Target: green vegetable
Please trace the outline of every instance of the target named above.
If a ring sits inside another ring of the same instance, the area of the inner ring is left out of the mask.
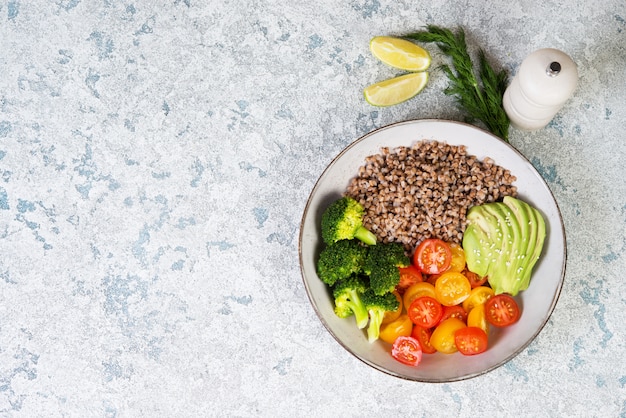
[[[368,341],[371,343],[375,341],[379,338],[380,329],[384,315],[386,311],[394,311],[398,309],[399,305],[398,301],[393,293],[387,293],[383,295],[376,295],[373,291],[369,290],[362,295],[362,300],[369,314],[369,325],[367,329]]]
[[[325,247],[321,252],[318,260],[317,267],[318,275],[323,282],[332,287],[338,280],[347,279],[350,275],[360,273],[363,269],[368,251],[368,247],[364,246],[357,240],[340,240]]]
[[[375,294],[382,295],[393,291],[400,281],[400,275],[398,267],[407,267],[410,263],[410,259],[406,254],[403,246],[400,243],[395,242],[376,245],[370,247],[363,267],[364,272],[370,277],[370,287]]]
[[[333,294],[335,306],[335,311],[336,315],[342,318],[346,318],[354,315],[358,328],[362,329],[366,327],[368,323],[368,312],[364,304],[361,299],[361,294],[367,291],[367,284],[363,277],[352,275],[345,279],[337,281],[333,287]]]
[[[471,119],[481,120],[491,132],[508,142],[508,133],[510,122],[502,104],[503,96],[507,86],[507,75],[505,71],[496,72],[489,64],[483,49],[479,49],[478,54],[479,65],[478,72],[478,79],[475,75],[476,70],[469,54],[463,29],[458,29],[456,34],[449,30],[433,25],[428,25],[427,30],[405,35],[405,38],[427,43],[432,42],[437,43],[441,51],[452,59],[452,67],[448,65],[440,66],[451,82],[444,92],[449,95],[456,96],[457,101],[468,113]]]
[[[352,198],[345,196],[335,201],[326,209],[322,215],[321,224],[321,232],[323,241],[327,244],[331,244],[340,240],[347,240],[355,238],[369,245],[376,245],[376,236],[362,225],[362,222],[365,211],[362,205]]]
[[[536,209],[525,202],[507,195],[502,202],[489,203],[472,207],[467,214],[468,225],[463,235],[463,248],[465,252],[467,266],[469,270],[481,276],[488,276],[489,283],[494,290],[496,294],[507,293],[514,296],[520,291],[528,289],[533,268],[540,256],[544,243],[546,232],[545,222],[542,216]]]

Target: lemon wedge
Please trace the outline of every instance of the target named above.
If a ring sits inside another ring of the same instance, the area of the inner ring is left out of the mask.
[[[431,57],[428,51],[414,43],[400,38],[385,36],[378,36],[371,39],[370,44],[370,50],[375,57],[386,64],[399,69],[415,72],[427,70],[431,63]]]
[[[407,74],[386,80],[367,86],[364,90],[364,96],[367,102],[375,106],[381,106],[381,107],[394,105],[410,99],[422,91],[427,83],[429,75],[428,72],[416,72]]]

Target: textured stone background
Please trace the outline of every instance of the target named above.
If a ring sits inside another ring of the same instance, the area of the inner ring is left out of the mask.
[[[498,411],[500,416],[573,416],[626,417],[626,343],[624,329],[626,302],[626,189],[624,179],[626,106],[626,4],[620,0],[595,1],[523,0],[517,2],[352,0],[346,1],[173,0],[167,1],[8,0],[0,3],[0,416],[90,417],[167,416],[477,416]],[[524,57],[540,47],[554,47],[568,52],[579,65],[580,85],[573,98],[547,128],[532,134],[511,130],[511,141],[543,175],[561,207],[567,234],[568,268],[558,305],[540,336],[515,359],[485,376],[452,384],[424,384],[402,381],[371,369],[342,349],[326,331],[310,306],[301,280],[297,254],[299,223],[308,194],[324,168],[341,149],[366,132],[393,122],[419,118],[463,119],[463,115],[442,92],[447,80],[435,72],[421,97],[388,109],[371,108],[361,97],[362,87],[396,73],[370,56],[367,43],[372,36],[408,33],[430,23],[451,28],[464,26],[471,47],[483,46],[495,64],[513,74]]]

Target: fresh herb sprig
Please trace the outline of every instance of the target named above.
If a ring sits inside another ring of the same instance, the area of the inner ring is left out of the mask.
[[[440,67],[449,78],[449,86],[444,90],[445,94],[455,96],[458,104],[465,109],[471,118],[479,120],[493,133],[507,142],[510,122],[502,104],[503,96],[507,86],[507,73],[503,70],[496,72],[489,64],[483,49],[479,49],[478,54],[479,65],[476,78],[476,69],[468,51],[464,30],[459,28],[455,34],[451,30],[428,24],[427,30],[409,34],[403,37],[425,43],[436,43],[441,51],[452,59],[452,66],[445,64]]]

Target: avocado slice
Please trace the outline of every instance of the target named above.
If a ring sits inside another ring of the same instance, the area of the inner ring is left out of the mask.
[[[484,232],[477,226],[473,224],[469,224],[466,229],[463,236],[462,245],[465,253],[467,268],[471,271],[482,277],[486,276],[489,265],[486,255],[490,250],[485,247],[490,241]]]
[[[525,252],[519,260],[518,271],[522,279],[519,290],[524,290],[528,288],[530,281],[533,268],[539,258],[542,251],[546,233],[546,228],[545,221],[539,211],[527,203],[517,199],[510,198],[505,201],[516,206],[527,216],[529,228],[528,231],[528,244]]]
[[[498,251],[489,274],[489,282],[492,286],[496,294],[503,293],[515,293],[521,278],[515,274],[516,256],[519,250],[519,246],[521,231],[517,218],[511,209],[503,203],[492,203],[484,205],[486,211],[490,212],[498,222],[501,238]]]
[[[501,240],[502,236],[497,219],[485,209],[486,204],[478,206],[473,206],[467,213],[468,226],[464,234],[463,247],[466,254],[466,262],[470,271],[482,276],[488,275],[491,268],[497,257],[496,251],[501,247]],[[466,239],[465,235],[469,235]],[[467,260],[468,254],[470,258]]]
[[[516,217],[520,228],[520,238],[513,257],[515,264],[511,269],[517,277],[515,278],[520,280],[520,290],[524,290],[528,287],[528,283],[523,283],[524,277],[525,267],[527,263],[528,255],[533,251],[536,239],[535,235],[536,231],[534,225],[536,221],[530,205],[520,200],[507,195],[502,202],[509,207]]]
[[[530,206],[530,210],[534,213],[536,221],[535,220],[536,230],[536,238],[534,246],[534,251],[529,254],[525,268],[525,279],[530,281],[530,277],[532,273],[532,270],[541,255],[546,235],[546,226],[544,218],[538,210]]]

